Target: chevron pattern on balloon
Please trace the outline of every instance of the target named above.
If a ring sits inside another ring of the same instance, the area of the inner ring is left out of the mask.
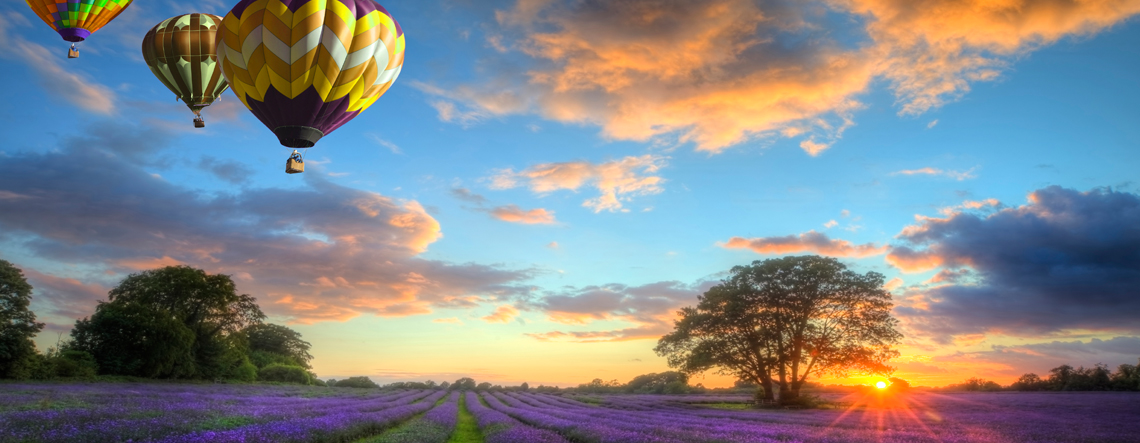
[[[314,89],[319,100],[328,103],[348,97],[346,112],[355,113],[366,109],[389,88],[399,74],[403,61],[404,37],[401,29],[387,12],[371,1],[335,0],[284,1],[280,0],[255,0],[242,2],[223,19],[217,52],[219,62],[235,93],[249,109],[256,111],[254,102],[265,102],[270,87],[288,99],[294,99],[310,88]]]

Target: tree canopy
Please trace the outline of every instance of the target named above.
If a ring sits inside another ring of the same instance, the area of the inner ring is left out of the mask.
[[[852,372],[887,374],[894,369],[885,364],[899,353],[891,347],[902,337],[895,329],[897,322],[890,314],[892,305],[890,293],[883,288],[884,276],[874,272],[859,274],[849,270],[839,260],[815,256],[800,256],[766,260],[732,268],[729,277],[700,296],[697,306],[683,308],[672,332],[660,339],[655,351],[666,358],[670,366],[688,374],[714,369],[720,373],[755,382],[762,387],[765,399],[772,400],[774,388],[778,386],[780,403],[796,402],[801,388],[810,376],[828,374],[842,376]]]
[[[308,352],[311,347],[309,343],[301,339],[301,334],[285,326],[265,323],[257,323],[246,327],[243,331],[249,347],[251,360],[259,367],[274,363],[286,364],[311,370],[310,362],[313,357]]]
[[[73,348],[91,353],[98,363],[101,373],[173,378],[209,378],[224,377],[245,363],[245,344],[238,332],[247,327],[261,322],[265,317],[252,296],[238,293],[230,276],[219,274],[211,275],[202,270],[184,266],[170,266],[131,275],[110,291],[107,302],[100,302],[92,316],[78,321],[72,332]]]
[[[6,260],[0,260],[0,378],[24,378],[28,376],[30,362],[37,354],[32,338],[45,327],[43,323],[37,323],[35,314],[29,309],[32,287],[26,280],[21,270]]]

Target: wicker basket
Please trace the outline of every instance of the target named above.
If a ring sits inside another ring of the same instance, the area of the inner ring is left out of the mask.
[[[287,160],[285,172],[289,174],[301,173],[304,172],[304,164],[302,160],[298,157],[291,157]]]

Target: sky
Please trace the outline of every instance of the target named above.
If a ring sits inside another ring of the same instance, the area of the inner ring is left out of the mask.
[[[652,349],[683,306],[691,306],[733,266],[789,255],[816,254],[838,258],[854,271],[883,273],[903,335],[895,375],[916,385],[939,386],[976,376],[1008,384],[1026,372],[1044,374],[1057,365],[1136,364],[1140,353],[1140,51],[1140,0],[562,1],[384,0],[407,37],[406,61],[395,85],[370,108],[307,151],[305,174],[285,175],[286,148],[230,92],[203,112],[208,127],[193,129],[191,113],[148,71],[139,48],[146,31],[166,18],[194,11],[223,15],[234,5],[224,0],[182,1],[139,1],[81,45],[80,59],[66,59],[66,43],[21,3],[0,5],[1,116],[6,136],[0,151],[0,257],[20,267],[34,287],[32,309],[48,326],[36,339],[40,350],[54,345],[126,275],[167,265],[188,265],[232,276],[240,292],[254,295],[270,320],[297,329],[312,346],[314,372],[324,379],[365,374],[380,382],[472,378],[497,384],[570,385],[670,370]],[[690,380],[710,387],[731,385],[733,379],[710,372]],[[825,383],[862,383],[874,379],[852,374]]]

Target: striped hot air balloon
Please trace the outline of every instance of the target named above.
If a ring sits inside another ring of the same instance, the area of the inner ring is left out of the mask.
[[[208,106],[227,89],[228,84],[217,64],[215,39],[217,30],[222,21],[221,17],[209,14],[192,13],[169,18],[152,28],[143,39],[142,50],[144,60],[158,79],[193,111],[196,116],[194,122],[196,127],[205,127],[200,114],[202,108]]]
[[[121,13],[131,4],[132,0],[25,0],[37,16],[59,33],[64,40],[73,43],[68,58],[74,58],[79,55],[74,43],[82,42],[93,33],[105,25]]]
[[[401,28],[384,8],[372,0],[242,0],[226,15],[218,32],[217,55],[223,72],[233,91],[252,113],[277,135],[282,145],[295,148],[308,148],[373,104],[392,84],[400,72],[404,58],[405,40]]]

